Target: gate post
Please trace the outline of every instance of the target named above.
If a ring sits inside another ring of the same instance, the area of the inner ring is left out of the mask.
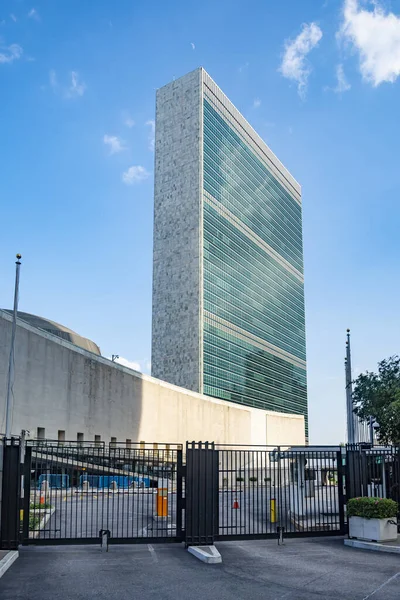
[[[1,534],[0,545],[1,549],[5,549],[14,550],[18,549],[19,539],[20,517],[20,485],[21,481],[20,474],[20,449],[19,440],[14,437],[9,440],[3,439],[3,466],[1,516]]]
[[[186,547],[193,545],[213,545],[218,517],[218,500],[219,496],[218,475],[218,452],[214,449],[214,443],[187,443],[186,452],[186,499],[185,522],[185,541]]]
[[[348,454],[346,450],[343,456],[342,450],[337,451],[337,463],[338,485],[339,518],[340,524],[340,530],[341,534],[345,535],[348,531],[345,520],[344,506],[346,502],[346,496],[344,490],[344,481],[346,481],[346,494],[348,494],[348,490],[347,487],[349,467],[348,462]],[[345,466],[343,466],[343,457],[345,458]]]

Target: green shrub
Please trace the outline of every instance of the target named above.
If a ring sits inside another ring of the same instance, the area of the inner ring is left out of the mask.
[[[271,481],[271,477],[265,477],[264,480],[266,482],[270,482]]]
[[[249,481],[252,482],[257,482],[258,478],[254,476],[250,476],[252,477],[249,477]]]
[[[351,499],[347,502],[347,514],[349,517],[356,516],[369,519],[376,518],[392,518],[397,517],[398,511],[398,506],[396,502],[390,499],[386,499],[367,497],[362,497]]]
[[[44,504],[30,502],[30,510],[49,509],[53,508],[52,507],[52,505],[48,502],[42,503]]]
[[[236,479],[237,482],[243,482],[244,480],[244,478],[240,476],[237,476]]]
[[[32,531],[37,530],[41,520],[41,517],[37,515],[30,514],[29,517],[29,530]]]

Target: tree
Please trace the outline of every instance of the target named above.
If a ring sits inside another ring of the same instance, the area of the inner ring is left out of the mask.
[[[371,416],[378,424],[377,433],[379,441],[384,444],[400,444],[400,358],[395,355],[378,363],[378,373],[368,372],[359,375],[354,382],[353,400],[354,412],[361,420],[368,422]]]

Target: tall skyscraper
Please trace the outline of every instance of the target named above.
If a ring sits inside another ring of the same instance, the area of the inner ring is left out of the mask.
[[[204,70],[200,68],[157,90],[156,110],[152,357],[152,375],[165,381],[214,397],[259,408],[307,416],[306,362],[301,187]]]

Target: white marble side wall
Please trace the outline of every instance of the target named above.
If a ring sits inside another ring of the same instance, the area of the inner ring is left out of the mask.
[[[201,68],[157,90],[156,107],[154,225],[152,353],[152,376],[199,393],[202,389],[202,381],[200,373],[201,358],[201,278],[200,274],[201,252],[201,127]]]

